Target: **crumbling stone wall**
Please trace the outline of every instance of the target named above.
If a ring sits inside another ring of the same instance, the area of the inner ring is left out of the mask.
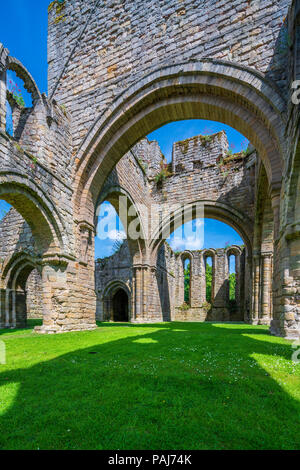
[[[51,333],[95,328],[94,244],[95,212],[105,180],[120,159],[142,138],[157,127],[173,120],[198,118],[217,120],[234,127],[249,139],[257,151],[257,157],[227,159],[218,177],[214,167],[199,169],[196,157],[194,172],[201,179],[201,171],[219,180],[220,186],[214,194],[215,183],[208,189],[205,205],[208,214],[229,220],[244,236],[252,289],[256,288],[255,305],[251,302],[251,318],[265,317],[269,300],[273,301],[272,333],[290,337],[299,337],[299,190],[299,106],[292,101],[293,82],[299,78],[299,0],[262,1],[166,0],[162,1],[98,1],[66,0],[62,2],[53,1],[49,8],[49,98],[41,95],[28,71],[0,44],[0,197],[13,205],[30,226],[35,242],[35,256],[24,254],[18,258],[18,270],[7,260],[1,278],[3,289],[0,302],[1,318],[5,317],[5,326],[14,325],[22,315],[18,294],[8,290],[9,279],[23,286],[29,268],[38,261],[43,279],[43,332]],[[153,242],[153,232],[149,243],[128,241],[133,257],[133,318],[140,322],[149,315],[151,320],[162,318],[161,310],[155,317],[159,295],[157,284],[157,256],[163,241]],[[160,190],[151,179],[157,160],[131,201],[133,205],[139,199],[174,202],[175,197],[168,196],[171,182],[189,190],[182,194],[182,198],[205,198],[198,184],[192,185],[187,169],[166,179]],[[269,215],[272,207],[274,248],[272,257],[261,249],[254,226],[259,219],[256,215],[259,183],[251,184],[255,177],[260,181],[259,164],[260,159],[266,172],[268,202],[263,209]],[[21,110],[13,106],[16,128],[12,139],[5,131],[7,93],[6,70],[14,70],[24,81],[33,98],[33,108]],[[250,208],[245,208],[247,178],[251,189]],[[152,227],[158,226],[158,214],[153,213]],[[128,192],[133,191],[128,171]],[[240,211],[247,215],[247,221],[240,220]],[[273,290],[270,294],[271,273],[273,272]],[[242,167],[234,173],[238,160]]]
[[[151,70],[167,65],[205,57],[235,62],[252,68],[267,75],[282,87],[286,87],[287,71],[287,54],[283,54],[279,44],[285,41],[283,21],[288,11],[289,3],[284,0],[277,1],[241,0],[229,1],[201,0],[165,0],[161,2],[141,0],[132,0],[124,2],[113,0],[105,2],[94,0],[85,5],[81,0],[65,1],[57,14],[57,4],[50,8],[49,19],[48,57],[49,67],[49,94],[65,105],[72,116],[72,130],[75,148],[79,146],[83,136],[87,133],[94,120],[113,100],[119,94],[140,78],[149,74]]]
[[[231,246],[226,248],[181,252],[176,254],[175,283],[176,289],[175,302],[172,320],[179,321],[247,321],[244,300],[245,263],[244,248],[236,246]],[[236,297],[235,302],[229,302],[229,255],[233,253],[236,257]],[[212,297],[210,301],[206,298],[206,272],[205,261],[207,256],[211,256],[212,260]],[[188,258],[190,261],[190,302],[184,302],[184,261]]]
[[[235,246],[214,250],[202,250],[186,252],[179,252],[175,253],[166,242],[159,251],[156,275],[159,293],[159,299],[152,298],[156,308],[153,312],[153,319],[157,320],[157,310],[161,310],[163,320],[168,321],[244,321],[245,317],[244,291],[245,287],[245,263],[244,248]],[[112,256],[96,261],[97,314],[97,321],[113,321],[112,297],[118,287],[124,288],[132,296],[133,282],[132,262],[127,242],[125,241],[119,251]],[[232,252],[237,256],[236,284],[236,302],[230,303],[229,299],[229,256]],[[205,258],[209,252],[213,255],[213,261],[212,290],[214,294],[210,304],[206,300]],[[190,282],[190,301],[187,305],[184,301],[184,267],[183,262],[186,257],[190,258],[191,265]],[[151,309],[145,321],[152,321]],[[130,311],[129,316],[130,321],[136,321]]]

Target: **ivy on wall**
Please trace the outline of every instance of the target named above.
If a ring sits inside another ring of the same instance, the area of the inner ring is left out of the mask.
[[[55,1],[51,2],[48,8],[48,10],[49,14],[56,5],[56,16],[54,20],[54,23],[57,24],[62,21],[65,21],[65,15],[63,11],[65,6],[65,0],[53,0]]]

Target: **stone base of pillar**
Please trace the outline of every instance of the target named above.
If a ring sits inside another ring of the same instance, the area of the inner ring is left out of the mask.
[[[260,325],[264,325],[269,326],[271,321],[269,318],[262,318],[258,320],[257,324]]]
[[[286,327],[283,326],[281,321],[279,320],[272,320],[270,324],[270,334],[274,336],[285,337],[283,338],[292,340],[299,339],[300,339],[300,329],[296,328],[292,328]]]
[[[132,319],[130,322],[130,323],[135,324],[149,324],[164,323],[169,323],[165,321],[162,320],[164,319]]]
[[[72,332],[83,331],[92,331],[98,328],[96,324],[67,324],[62,326],[60,325],[44,325],[35,327],[34,331],[37,333],[42,334],[56,334]]]
[[[248,324],[253,325],[258,325],[259,324],[259,320],[257,319],[250,319],[248,322]]]

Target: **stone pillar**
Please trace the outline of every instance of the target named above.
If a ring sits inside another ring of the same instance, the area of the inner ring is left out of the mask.
[[[5,133],[6,127],[6,72],[5,68],[6,64],[6,59],[8,54],[8,50],[6,49],[0,44],[0,130],[4,131]]]
[[[253,324],[258,324],[259,315],[260,295],[260,255],[257,254],[253,256],[253,265],[252,288],[252,301],[251,322]]]
[[[132,321],[138,323],[143,321],[143,282],[142,265],[134,265],[133,268],[133,282],[132,305]]]
[[[271,270],[272,264],[272,253],[262,253],[261,258],[261,306],[260,313],[259,324],[263,324],[266,325],[270,324],[271,316],[271,292],[272,274]]]
[[[212,306],[213,304],[212,312],[213,316],[212,320],[223,321],[228,321],[229,319],[228,301],[229,293],[229,279],[228,258],[227,253],[222,249],[217,249],[213,261],[214,268],[213,271],[213,296]]]
[[[275,234],[273,266],[273,318],[271,322],[270,329],[271,334],[292,339],[300,338],[300,303],[299,299],[300,271],[300,224],[289,225],[284,233],[283,229],[279,235],[280,221],[279,202],[281,202],[277,194],[272,197],[272,204],[274,212],[274,228]]]
[[[193,258],[191,265],[191,289],[190,293],[191,303],[191,307],[196,308],[201,308],[203,302],[202,299],[202,279],[203,275],[201,269],[202,271],[202,256],[199,252],[195,252]]]
[[[205,258],[201,252],[200,257],[200,298],[201,306],[206,303],[206,265]]]
[[[235,297],[237,306],[240,312],[241,304],[241,256],[240,254],[236,254],[235,257],[235,266],[236,278],[236,282]]]
[[[5,328],[6,324],[5,315],[5,304],[6,294],[6,290],[2,288],[1,290],[0,288],[0,329]]]
[[[27,324],[27,297],[26,292],[17,290],[12,292],[12,307],[13,319],[14,327],[19,328],[25,328]]]
[[[95,284],[93,278],[87,284],[87,280],[93,273],[89,267],[70,259],[58,255],[44,257],[42,265],[42,290],[43,312],[43,326],[35,329],[41,333],[61,333],[71,331],[92,330],[96,328],[95,314],[96,310],[95,291],[90,287]]]
[[[289,339],[300,339],[300,302],[299,298],[300,286],[300,225],[290,226],[286,232],[281,238],[275,247],[276,257],[274,252],[274,264],[273,268],[274,274],[273,303],[273,318],[271,322],[270,331],[273,335],[285,337]]]
[[[149,322],[157,322],[162,321],[162,315],[163,299],[160,298],[158,286],[159,279],[157,279],[157,271],[155,266],[151,266],[147,264],[139,264],[133,266],[133,277],[132,300],[132,310],[131,321],[136,323]]]

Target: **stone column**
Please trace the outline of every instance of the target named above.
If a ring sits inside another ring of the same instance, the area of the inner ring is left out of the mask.
[[[12,306],[13,322],[15,327],[18,328],[25,328],[27,324],[27,297],[26,292],[16,290],[18,291],[12,291]]]
[[[43,311],[43,326],[35,329],[41,333],[61,333],[71,331],[91,330],[96,328],[96,323],[95,319],[96,309],[95,292],[93,288],[94,282],[93,278],[86,283],[92,273],[87,267],[71,259],[58,255],[44,256],[42,264],[42,289]]]
[[[200,308],[203,302],[202,299],[202,275],[201,271],[202,265],[201,260],[202,256],[199,252],[195,252],[193,258],[191,265],[191,286],[190,284],[191,289],[190,293],[191,303],[191,307],[196,308]]]
[[[274,212],[274,229],[275,233],[274,240],[273,277],[273,318],[271,322],[270,329],[271,334],[285,337],[289,339],[300,339],[300,303],[298,298],[300,273],[300,224],[295,224],[285,227],[285,233],[281,226],[281,234],[279,234],[280,222],[279,214],[280,200],[276,193],[272,198],[272,204]]]
[[[251,323],[254,324],[258,324],[259,315],[260,295],[260,256],[261,255],[257,254],[253,256],[253,273],[252,280],[253,284],[252,289],[252,302]]]
[[[0,288],[0,328],[5,328],[6,324],[5,317],[5,304],[6,294],[6,290],[2,288],[1,290]]]
[[[141,303],[142,295],[142,283],[141,266],[137,265],[133,267],[133,282],[132,305],[132,313],[133,311],[132,320],[134,322],[141,322],[142,320],[142,301]]]
[[[228,321],[229,319],[228,301],[229,295],[229,277],[228,258],[227,254],[224,249],[217,249],[213,261],[214,268],[213,269],[213,302],[212,300],[213,309],[212,310],[213,316],[212,320],[223,321]]]
[[[236,254],[235,257],[235,264],[236,280],[235,297],[237,306],[240,312],[241,306],[241,256],[240,254]]]
[[[8,50],[6,49],[1,45],[0,46],[0,130],[4,131],[5,133],[6,127],[6,69],[5,71],[6,59],[8,54]]]
[[[140,323],[145,322],[157,322],[162,321],[162,300],[159,295],[158,282],[160,282],[157,278],[157,272],[156,267],[146,264],[133,265],[133,278],[132,301],[132,322]]]
[[[271,298],[271,291],[272,275],[271,271],[272,263],[272,253],[262,253],[261,257],[262,261],[262,265],[261,269],[262,273],[261,278],[261,306],[260,313],[259,324],[263,324],[266,325],[270,324],[271,316],[271,304],[270,306]]]

